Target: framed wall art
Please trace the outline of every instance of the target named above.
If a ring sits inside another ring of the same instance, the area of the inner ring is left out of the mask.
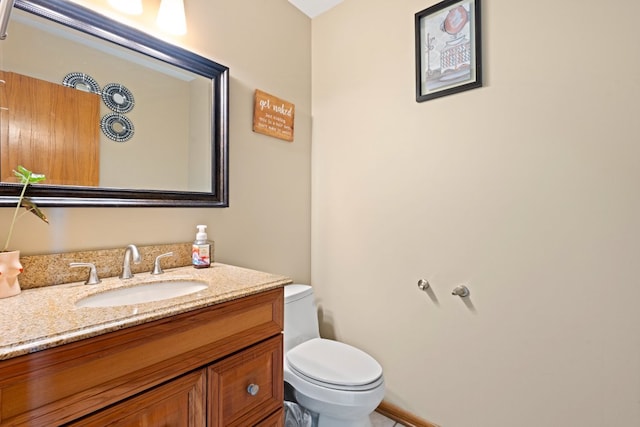
[[[415,14],[416,91],[416,101],[420,102],[464,91],[482,86],[481,36],[481,0],[445,0]]]

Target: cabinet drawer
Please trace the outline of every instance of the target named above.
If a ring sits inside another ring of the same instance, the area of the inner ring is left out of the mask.
[[[256,425],[262,418],[282,407],[284,388],[282,366],[283,349],[282,344],[282,336],[279,335],[253,347],[228,358],[223,361],[209,367],[209,392],[211,397],[210,414],[211,425],[215,427],[242,426]]]

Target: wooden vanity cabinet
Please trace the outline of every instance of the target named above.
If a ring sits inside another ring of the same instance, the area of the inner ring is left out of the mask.
[[[161,426],[251,426],[272,427],[284,425],[282,364],[283,290],[279,288],[220,304],[0,362],[0,425],[52,426],[56,425],[87,426],[119,425],[148,427]]]

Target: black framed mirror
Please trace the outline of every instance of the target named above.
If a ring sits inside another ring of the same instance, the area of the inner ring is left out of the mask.
[[[152,73],[160,70],[161,74],[175,76],[188,87],[186,99],[178,102],[182,95],[156,100],[151,97],[147,102],[136,94],[145,91],[138,85],[124,82],[136,102],[130,117],[136,117],[135,133],[124,141],[99,142],[100,178],[96,185],[79,185],[53,182],[34,185],[27,190],[28,197],[40,206],[219,207],[228,207],[228,95],[229,71],[227,67],[120,23],[74,3],[60,0],[16,0],[7,40],[0,42],[3,53],[1,68],[6,71],[10,49],[3,46],[9,40],[19,43],[24,39],[32,38],[45,45],[52,36],[28,36],[19,40],[18,25],[14,20],[25,21],[32,16],[39,21],[34,24],[24,23],[39,30],[50,25],[57,27],[48,31],[67,38],[82,39],[84,46],[76,50],[99,43],[95,49],[103,57],[106,52],[117,51],[118,62],[122,57],[131,57],[136,66],[147,67],[142,80],[150,83]],[[0,169],[0,206],[15,206],[21,185],[6,181],[8,169],[19,166],[8,164]],[[171,133],[162,129],[149,129],[167,122],[172,131],[180,122],[188,122],[188,126],[199,126],[199,131],[191,130],[160,142],[162,135]],[[159,118],[158,113],[148,113],[148,117],[143,117],[141,112],[154,107],[171,114],[171,120]],[[147,91],[157,95],[163,85],[156,85]],[[118,65],[125,79],[130,73],[129,68]],[[113,84],[110,77],[102,76],[101,85]],[[115,121],[126,127],[130,120],[124,117]],[[70,162],[65,168],[79,167],[80,162]],[[19,130],[5,134],[7,140],[12,135],[23,132]],[[67,72],[78,72],[77,66],[71,65]],[[45,68],[54,69],[56,57]],[[101,67],[86,74],[104,72]],[[115,157],[115,151],[124,153],[123,157]],[[3,126],[7,127],[8,116],[4,116]],[[151,130],[161,136],[151,137]],[[56,48],[60,53],[69,49]],[[46,175],[47,171],[33,170]],[[20,51],[27,51],[21,44]]]

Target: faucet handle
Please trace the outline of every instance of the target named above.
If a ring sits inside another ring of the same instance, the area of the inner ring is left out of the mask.
[[[90,269],[89,276],[85,284],[89,285],[93,285],[101,283],[101,280],[99,279],[95,265],[92,263],[76,262],[72,262],[68,265],[72,268],[81,267],[89,267]]]
[[[160,255],[155,258],[154,267],[152,272],[150,273],[153,275],[163,274],[164,272],[161,267],[161,265],[160,260],[163,258],[173,256],[173,252],[169,252]]]

